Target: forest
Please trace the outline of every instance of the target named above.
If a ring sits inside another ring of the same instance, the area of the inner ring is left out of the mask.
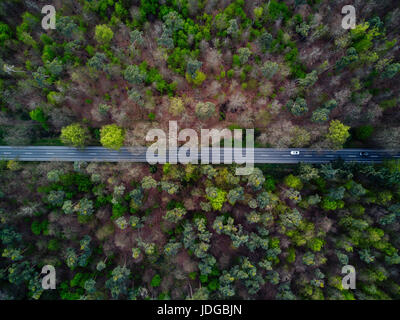
[[[77,162],[69,165],[59,162],[10,165],[5,161],[1,162],[0,234],[2,257],[0,265],[1,299],[109,299],[391,299],[398,299],[400,295],[399,277],[400,215],[400,161],[389,161],[381,166],[338,162],[315,166],[303,164],[297,166],[261,165],[250,176],[235,176],[234,166],[188,165],[106,164]],[[56,290],[42,290],[40,270],[45,265],[54,265],[59,282]],[[351,264],[357,270],[357,290],[342,289],[342,266]]]
[[[101,146],[115,150],[125,147],[149,146],[145,138],[148,131],[155,128],[168,132],[169,121],[177,121],[179,128],[206,129],[255,129],[256,148],[301,148],[339,150],[345,148],[400,149],[400,49],[400,2],[385,0],[351,1],[356,10],[356,26],[350,30],[342,27],[344,0],[52,0],[0,0],[0,146]],[[335,300],[387,300],[400,298],[400,160],[366,164],[337,161],[325,164],[260,165],[248,176],[235,176],[236,165],[152,165],[144,163],[31,162],[0,159],[0,300],[38,299],[43,300],[152,299]],[[57,290],[43,290],[41,271],[44,265],[53,265],[57,271]],[[349,290],[342,287],[342,266],[353,265],[357,275],[357,289]],[[50,4],[56,8],[56,29],[43,29],[41,8]]]

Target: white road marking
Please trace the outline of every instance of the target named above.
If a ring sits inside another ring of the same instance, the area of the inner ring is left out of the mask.
[[[358,157],[355,155],[349,155],[349,157],[354,158]]]
[[[29,155],[29,154],[33,154],[29,152],[25,152],[27,153],[23,153]]]
[[[54,155],[54,153],[45,153],[49,155]]]
[[[12,154],[9,152],[3,152],[3,154]]]

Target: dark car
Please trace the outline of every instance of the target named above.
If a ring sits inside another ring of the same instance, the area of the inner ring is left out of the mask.
[[[360,152],[360,156],[363,157],[368,157],[369,155],[369,153],[367,152]]]

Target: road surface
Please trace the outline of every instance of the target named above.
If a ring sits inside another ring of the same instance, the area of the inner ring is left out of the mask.
[[[71,162],[75,161],[98,162],[147,162],[146,157],[146,148],[122,148],[118,151],[111,150],[101,147],[87,147],[84,149],[78,149],[70,147],[50,146],[32,146],[20,147],[0,146],[0,159],[8,160],[13,159],[20,161],[67,161]],[[308,163],[326,163],[340,158],[345,161],[373,163],[382,161],[389,158],[400,159],[400,150],[379,150],[359,149],[329,150],[293,149],[279,149],[257,148],[254,151],[254,163],[297,163],[301,162]],[[291,155],[291,150],[296,150],[301,153],[298,155]],[[368,152],[368,157],[362,157],[359,152]],[[223,162],[223,157],[224,149],[221,147],[221,162]],[[209,155],[218,158],[215,152],[211,151]]]

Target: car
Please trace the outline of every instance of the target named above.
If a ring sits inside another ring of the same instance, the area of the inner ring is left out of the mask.
[[[368,157],[369,155],[369,153],[367,152],[362,151],[364,152],[360,152],[360,156],[363,157]]]
[[[300,151],[291,151],[290,154],[293,155],[299,155],[300,153]]]

